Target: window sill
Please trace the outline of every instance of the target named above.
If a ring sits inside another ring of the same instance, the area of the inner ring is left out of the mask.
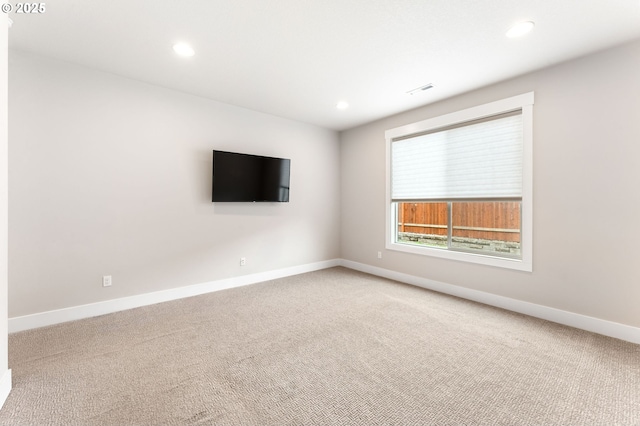
[[[421,247],[408,244],[396,243],[386,243],[386,249],[391,250],[439,258],[451,260],[497,267],[522,271],[528,272],[532,272],[532,263],[519,259],[504,258],[477,253],[473,253],[454,251],[439,248],[425,247]]]

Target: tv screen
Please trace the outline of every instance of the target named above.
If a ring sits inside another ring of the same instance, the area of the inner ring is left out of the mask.
[[[290,159],[285,159],[214,150],[213,155],[212,202],[289,202],[290,165]]]

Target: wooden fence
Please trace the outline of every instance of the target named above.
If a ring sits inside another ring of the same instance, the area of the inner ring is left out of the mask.
[[[457,237],[462,237],[513,242],[520,242],[520,223],[521,215],[519,202],[452,202],[452,236]],[[398,231],[421,234],[447,235],[448,210],[446,202],[436,202],[432,203],[398,203]]]

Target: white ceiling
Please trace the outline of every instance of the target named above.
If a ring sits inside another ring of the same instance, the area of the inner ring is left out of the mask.
[[[228,103],[333,129],[341,130],[435,101],[640,37],[640,0],[219,0],[47,0],[44,15],[11,14],[14,24],[9,33],[9,48],[52,57]],[[503,35],[513,23],[523,20],[536,21],[535,30],[524,38],[510,39]],[[178,40],[191,43],[197,54],[190,58],[178,58],[171,49]],[[411,97],[405,92],[431,82],[435,88]],[[334,108],[338,100],[347,100],[351,106],[344,111]]]

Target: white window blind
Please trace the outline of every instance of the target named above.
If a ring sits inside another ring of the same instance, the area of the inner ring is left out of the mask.
[[[522,113],[517,113],[465,124],[442,130],[392,141],[391,148],[391,201],[473,198],[522,198],[523,152]]]

